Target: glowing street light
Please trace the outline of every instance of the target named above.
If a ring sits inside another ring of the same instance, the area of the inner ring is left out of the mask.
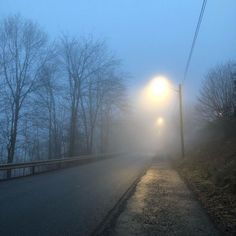
[[[166,78],[162,76],[158,76],[151,80],[147,86],[144,90],[145,94],[144,94],[146,99],[147,97],[149,103],[163,102],[166,101],[169,96],[170,90],[173,90],[178,93],[179,97],[179,108],[180,124],[180,128],[181,148],[182,156],[184,159],[185,152],[184,141],[183,122],[183,118],[182,99],[182,87],[180,83],[178,89],[173,88],[173,87]],[[158,118],[157,123],[158,127],[159,126],[163,125],[164,121],[163,118]]]
[[[144,109],[149,109],[147,110],[153,111],[157,109],[161,109],[167,105],[171,100],[171,93],[169,87],[170,87],[170,83],[166,77],[162,76],[158,76],[156,77],[155,77],[147,83],[147,85],[142,89],[140,99],[141,104]]]
[[[164,119],[162,117],[158,117],[158,119],[156,121],[156,126],[159,127],[163,126],[164,124]]]
[[[164,77],[162,76],[158,76],[151,80],[145,88],[144,91],[145,98],[150,102],[161,102],[165,101],[168,97],[169,93],[169,88],[168,90],[169,84],[168,80]]]
[[[157,77],[150,81],[150,82],[148,86],[148,91],[150,95],[151,96],[155,98],[166,98],[166,97],[168,94],[168,82],[166,78],[161,76],[162,77]]]

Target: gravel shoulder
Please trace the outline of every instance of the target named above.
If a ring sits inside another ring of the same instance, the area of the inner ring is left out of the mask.
[[[187,187],[174,169],[166,162],[157,160],[159,161],[154,161],[152,165],[136,186],[136,191],[128,201],[124,210],[120,215],[117,220],[114,228],[110,235],[115,236],[138,235],[142,236],[149,235],[190,235],[212,235],[216,236],[220,234],[211,221],[191,191]]]

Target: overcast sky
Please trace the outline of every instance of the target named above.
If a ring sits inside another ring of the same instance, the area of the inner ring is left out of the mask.
[[[167,75],[176,85],[181,81],[184,69],[195,29],[201,6],[203,0],[36,0],[0,0],[0,14],[2,19],[11,14],[19,13],[24,17],[32,19],[38,22],[49,34],[52,40],[63,32],[68,34],[81,36],[92,35],[96,38],[106,40],[109,47],[119,58],[123,60],[123,68],[133,77],[130,81],[131,88],[139,87],[143,85],[152,77],[159,74]],[[195,97],[198,88],[203,77],[207,70],[216,64],[225,62],[230,59],[236,59],[236,0],[208,0],[203,21],[194,53],[188,76],[186,81],[185,90],[186,94],[192,94],[191,98]]]

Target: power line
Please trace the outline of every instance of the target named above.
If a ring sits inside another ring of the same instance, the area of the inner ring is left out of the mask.
[[[190,64],[193,52],[196,42],[200,28],[204,13],[207,2],[207,0],[203,0],[203,1],[200,14],[199,16],[197,25],[195,31],[192,43],[190,50],[190,51],[187,61],[184,73],[184,75],[182,83],[184,83],[186,79]]]

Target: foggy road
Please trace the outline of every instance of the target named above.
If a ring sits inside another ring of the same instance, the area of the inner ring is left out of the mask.
[[[8,181],[0,183],[0,235],[89,235],[98,225],[104,217],[122,195],[151,159],[151,156],[131,155],[127,155],[121,157],[100,161],[86,165],[65,169],[35,176]]]

